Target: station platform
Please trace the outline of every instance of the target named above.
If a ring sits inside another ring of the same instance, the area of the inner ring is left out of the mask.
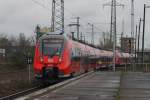
[[[33,93],[33,98],[32,96],[28,96],[28,97],[32,97],[27,99],[28,100],[150,100],[150,73],[134,72],[123,72],[125,73],[117,72],[94,72],[94,73],[86,75],[83,77],[77,80],[73,80],[68,84],[63,85],[63,86],[56,89],[51,90],[41,94],[35,95],[37,93]],[[27,100],[21,98],[22,99],[17,99],[20,100]]]
[[[139,72],[137,73],[133,72],[133,73],[131,72],[129,73],[124,73],[124,75],[122,76],[120,93],[120,100],[150,100],[150,73],[145,73]]]
[[[36,100],[115,100],[120,82],[120,73],[106,72],[97,72],[93,74],[80,80],[74,82],[61,88],[48,93],[44,95],[40,96],[36,98],[33,99]]]

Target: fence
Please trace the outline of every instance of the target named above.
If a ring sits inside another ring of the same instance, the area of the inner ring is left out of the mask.
[[[0,72],[0,82],[3,81],[9,80],[10,81],[28,81],[29,79],[29,73],[31,74],[33,80],[34,78],[34,73],[32,67],[30,71],[30,73],[29,70],[30,69],[26,68],[24,69],[19,70],[4,72]]]
[[[126,64],[120,67],[116,67],[116,71],[130,72],[150,72],[150,63],[143,63],[145,64],[139,63],[134,63],[132,64]]]
[[[25,69],[10,71],[4,72],[0,71],[0,97],[5,96],[11,94],[13,94],[20,91],[25,90],[33,86],[34,86],[35,82],[34,84],[34,73],[32,68],[31,67],[30,74],[31,77],[29,77],[29,68],[25,68]]]

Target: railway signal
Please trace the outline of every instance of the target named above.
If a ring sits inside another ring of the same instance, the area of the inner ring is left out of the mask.
[[[28,71],[28,78],[30,84],[31,82],[31,65],[33,62],[32,58],[30,53],[27,54],[27,59]]]

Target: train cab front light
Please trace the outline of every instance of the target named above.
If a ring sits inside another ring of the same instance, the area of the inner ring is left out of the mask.
[[[59,61],[60,62],[62,62],[62,58],[60,56]]]
[[[41,56],[40,58],[40,62],[43,63],[44,61],[44,60]]]

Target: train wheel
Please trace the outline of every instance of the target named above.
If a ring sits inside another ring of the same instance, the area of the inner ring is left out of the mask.
[[[74,74],[74,72],[70,74],[70,78],[74,77],[75,72]]]
[[[57,67],[56,66],[53,70],[53,77],[56,79],[58,79],[58,76],[59,72]]]
[[[46,72],[46,67],[43,67],[42,74],[42,76],[44,80],[47,79],[48,76]]]
[[[89,70],[85,70],[84,73],[87,73],[88,71]]]
[[[97,71],[96,67],[92,70],[95,72]]]

